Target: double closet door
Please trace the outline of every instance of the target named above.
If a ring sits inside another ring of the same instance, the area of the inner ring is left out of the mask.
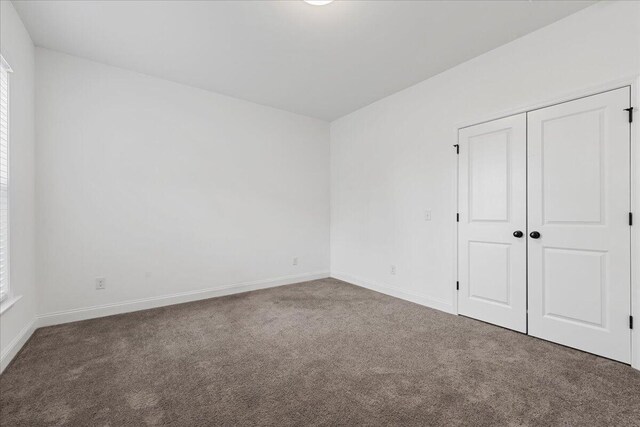
[[[461,129],[459,135],[458,309],[461,314],[541,338],[628,363],[631,355],[630,301],[630,125],[627,110],[630,106],[630,86]]]

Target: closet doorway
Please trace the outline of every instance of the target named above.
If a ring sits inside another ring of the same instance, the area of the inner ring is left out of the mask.
[[[621,88],[459,129],[458,308],[460,314],[620,361],[630,363],[631,353],[630,306],[631,302],[630,155],[630,129],[629,114],[631,87]]]

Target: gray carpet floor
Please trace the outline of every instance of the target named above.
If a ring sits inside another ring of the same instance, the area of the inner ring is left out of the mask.
[[[629,366],[462,317],[447,314],[331,279],[316,281],[39,329],[0,378],[0,423],[4,426],[128,426],[161,425],[181,426],[400,425],[621,426],[640,425],[640,373]]]

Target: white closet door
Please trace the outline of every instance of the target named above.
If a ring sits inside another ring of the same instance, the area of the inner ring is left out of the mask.
[[[526,332],[526,144],[526,114],[521,114],[459,130],[459,210],[460,214],[458,227],[459,239],[459,282],[458,303],[459,313],[471,317],[522,332]],[[517,238],[518,231],[524,235]]]
[[[630,359],[630,228],[628,222],[630,203],[630,130],[627,111],[630,103],[630,88],[626,87],[528,113],[528,229],[530,233],[540,233],[528,236],[529,333],[534,336],[628,363]]]

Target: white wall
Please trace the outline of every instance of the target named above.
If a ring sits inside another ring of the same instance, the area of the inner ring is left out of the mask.
[[[39,48],[36,52],[37,182],[38,311],[42,325],[217,295],[223,293],[329,276],[329,127],[328,123]],[[106,290],[95,291],[95,277],[106,277]],[[299,257],[298,266],[292,265],[293,257]]]
[[[30,37],[11,3],[3,0],[0,4],[0,51],[14,71],[10,76],[10,110],[9,114],[10,184],[9,214],[10,226],[10,284],[12,296],[22,296],[18,301],[0,316],[0,372],[4,369],[32,332],[36,313],[35,276],[35,245],[34,149],[34,47]]]
[[[455,159],[453,147],[457,126],[500,116],[502,112],[553,99],[581,89],[640,73],[640,2],[615,2],[598,4],[355,112],[332,123],[331,130],[332,205],[331,210],[331,270],[333,276],[448,311],[454,311],[455,231]],[[424,212],[432,209],[432,221],[424,222]],[[398,266],[396,275],[390,275],[390,264]]]

